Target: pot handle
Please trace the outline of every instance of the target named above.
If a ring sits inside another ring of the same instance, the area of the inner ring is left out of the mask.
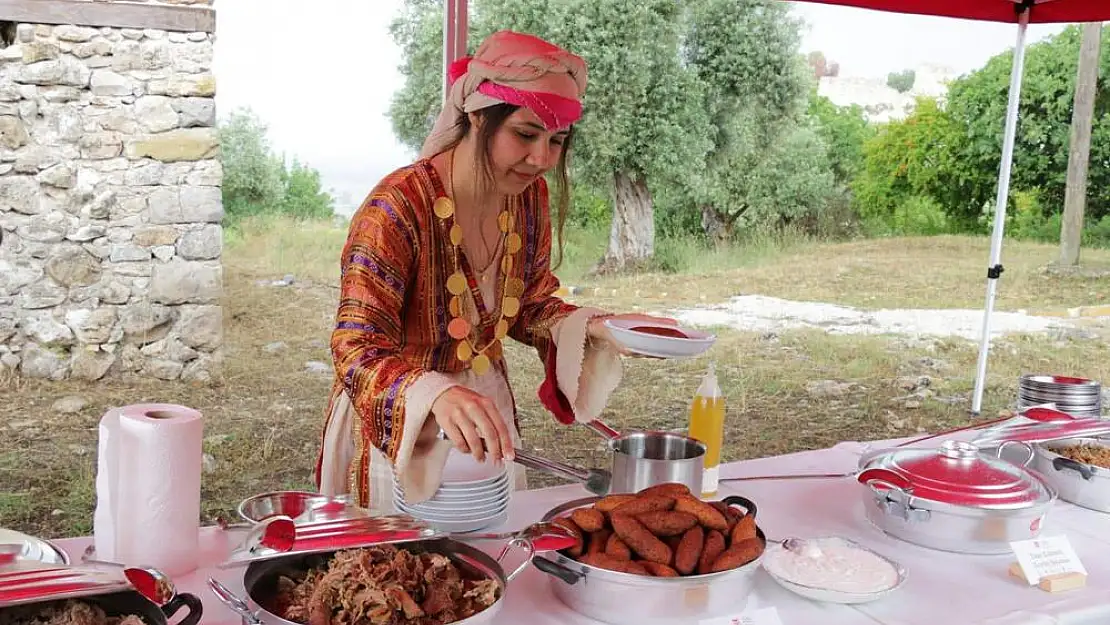
[[[1090,466],[1076,461],[1072,459],[1063,457],[1057,457],[1052,461],[1053,468],[1057,471],[1061,471],[1068,469],[1078,472],[1084,480],[1089,481],[1094,478],[1094,473]]]
[[[595,419],[585,423],[585,426],[602,435],[604,438],[612,440],[620,437],[621,433],[617,431],[599,419]]]
[[[511,548],[516,547],[525,549],[529,556],[514,570],[506,576],[506,583],[510,582],[527,567],[529,563],[535,556],[535,549],[531,539],[524,537],[515,537],[508,542],[502,549],[496,560],[500,563]]]
[[[167,621],[179,610],[185,606],[188,610],[187,615],[180,621],[178,625],[197,625],[200,621],[203,614],[203,602],[195,595],[188,593],[178,593],[171,601],[160,607],[166,617]]]
[[[210,589],[222,603],[241,617],[243,622],[247,625],[263,625],[262,620],[252,612],[248,604],[213,577],[209,577],[207,583]]]
[[[560,564],[541,556],[534,556],[531,563],[539,570],[547,574],[558,578],[569,585],[573,585],[577,583],[582,576],[578,573]]]
[[[884,490],[901,492],[905,494],[912,491],[912,484],[904,477],[887,469],[873,468],[864,470],[857,475],[857,481],[869,487],[878,494],[881,494],[878,487],[883,487]]]
[[[738,505],[746,509],[746,514],[756,518],[757,508],[755,503],[749,499],[738,495],[732,495],[727,497],[722,501],[729,506]]]
[[[1006,440],[999,445],[996,452],[996,456],[1000,459],[1002,459],[1002,455],[1005,449],[1008,445],[1017,445],[1023,448],[1026,453],[1026,457],[1023,462],[1020,463],[1020,466],[1024,467],[1028,466],[1035,456],[1035,451],[1031,444],[1024,441]]]

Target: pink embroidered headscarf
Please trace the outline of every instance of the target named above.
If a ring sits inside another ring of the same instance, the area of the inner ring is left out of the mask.
[[[446,101],[432,131],[423,145],[421,157],[428,158],[445,150],[457,139],[459,126],[468,113],[499,104],[507,103],[528,108],[538,116],[549,130],[564,129],[580,119],[582,112],[581,100],[587,85],[587,69],[584,60],[559,47],[534,36],[508,31],[500,31],[488,37],[479,47],[473,56],[460,59],[449,68],[448,75],[450,86]]]

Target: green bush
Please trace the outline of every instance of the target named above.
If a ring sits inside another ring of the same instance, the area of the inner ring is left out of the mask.
[[[893,236],[932,236],[951,233],[957,230],[943,208],[929,196],[915,195],[902,200],[889,214],[873,214],[866,217],[863,224],[864,233],[868,236],[878,237]]]
[[[902,235],[917,236],[929,236],[945,234],[951,231],[948,218],[943,207],[930,197],[922,196],[915,196],[906,200],[895,209],[892,219],[892,223],[897,233]]]
[[[334,213],[334,199],[323,190],[319,172],[296,161],[288,168],[283,159],[273,154],[268,138],[266,125],[249,109],[240,109],[233,112],[220,126],[221,157],[224,173],[222,192],[227,222],[233,226],[246,217],[266,215],[284,215],[302,219],[330,218]]]
[[[280,208],[282,214],[304,219],[318,219],[329,218],[333,215],[334,201],[330,194],[323,191],[319,172],[295,160],[288,170],[283,169],[283,179],[285,193]]]
[[[608,228],[612,213],[611,203],[606,193],[598,191],[594,186],[572,179],[570,215],[568,215],[568,222],[583,228],[603,227]]]
[[[953,120],[934,98],[919,98],[913,113],[906,119],[887,123],[865,144],[863,168],[851,184],[857,211],[866,221],[895,224],[899,219],[893,219],[897,211],[917,211],[912,205],[918,202],[917,198],[930,198],[938,205],[945,208],[958,201],[958,191],[954,181],[959,179],[958,165],[953,158],[951,147],[958,140],[960,130]],[[899,218],[914,221],[908,213]]]
[[[867,122],[862,107],[857,105],[845,106],[838,106],[826,97],[818,95],[815,89],[811,94],[807,114],[815,120],[815,129],[826,145],[828,160],[833,169],[837,184],[848,185],[864,167],[864,144],[875,135],[875,127]]]
[[[1037,190],[1017,191],[1012,193],[1012,205],[1007,214],[1005,234],[1009,238],[1055,244],[1059,243],[1062,224],[1062,212],[1047,210],[1044,205],[1041,192]],[[1105,216],[1100,219],[1088,217],[1084,226],[1081,244],[1088,247],[1110,247],[1110,216]],[[994,206],[985,207],[979,222],[982,233],[990,233],[993,227]]]
[[[1046,229],[1052,219],[1045,213],[1038,190],[1019,190],[1012,193],[1012,206],[1008,210],[1005,231],[1006,236],[1021,239],[1046,240]],[[981,220],[984,232],[989,234],[993,229],[995,206],[991,204],[985,207]],[[1058,241],[1059,233],[1059,222],[1058,219],[1055,237]]]
[[[1018,128],[1015,140],[1011,186],[1013,191],[1035,191],[1045,206],[1045,214],[1060,213],[1065,196],[1075,84],[1081,34],[1079,26],[1069,26],[1061,32],[1030,45],[1026,51]],[[952,188],[959,188],[959,203],[943,201],[953,217],[977,218],[984,204],[993,206],[996,194],[1008,90],[1012,66],[1012,51],[993,57],[984,67],[952,81],[947,96],[946,111],[960,128],[959,139],[955,144],[954,157],[959,166],[959,176]],[[1110,84],[1103,78],[1098,85],[1090,151],[1087,216],[1096,221],[1110,211],[1110,167],[1105,166],[1110,157]],[[1100,63],[1100,76],[1110,75],[1110,47],[1103,45]]]

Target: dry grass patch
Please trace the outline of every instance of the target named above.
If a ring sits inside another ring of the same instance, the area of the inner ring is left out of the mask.
[[[672,306],[719,302],[740,294],[757,294],[794,300],[834,303],[866,308],[981,308],[984,304],[989,242],[987,238],[948,236],[867,240],[849,243],[792,245],[774,250],[759,248],[747,255],[741,247],[732,255],[710,254],[691,271],[680,274],[649,274],[585,283],[586,293],[609,305]],[[1110,278],[1093,274],[1057,275],[1045,270],[1057,255],[1057,247],[1038,243],[1006,241],[1003,254],[1004,271],[995,307],[1000,310],[1036,309],[1102,304],[1110,300]],[[1110,250],[1086,250],[1083,263],[1095,266],[1110,265]]]
[[[203,479],[204,521],[231,512],[242,498],[266,490],[309,487],[331,375],[306,370],[307,361],[330,362],[327,346],[335,306],[334,265],[343,236],[340,230],[308,224],[291,234],[289,229],[247,229],[229,241],[226,256],[226,347],[222,381],[204,386],[145,380],[47,383],[10,377],[0,384],[0,524],[49,538],[91,531],[98,420],[110,406],[146,402],[178,403],[199,409],[206,416],[206,468]],[[833,336],[814,331],[763,335],[723,330],[712,352],[728,402],[726,461],[831,445],[845,439],[869,439],[906,435],[966,421],[975,361],[975,346],[961,341],[914,341],[885,337]],[[628,279],[630,285],[665,285],[668,305],[690,305],[705,295],[720,299],[739,291],[857,303],[869,292],[887,303],[927,302],[921,293],[936,294],[934,305],[976,305],[981,259],[969,252],[983,243],[947,237],[930,242],[877,242],[815,247],[809,256],[789,251],[752,257],[750,266],[689,276],[640,276]],[[685,429],[688,403],[706,366],[706,359],[685,362],[627,361],[623,380],[603,418],[618,429]],[[1020,372],[1034,370],[1110,379],[1110,349],[1097,326],[1085,337],[1012,338],[997,346],[991,361],[985,418],[1011,404]],[[541,454],[585,465],[606,466],[600,437],[584,428],[558,426],[541,408],[535,396],[542,372],[532,351],[513,345],[508,351],[527,444]],[[1056,289],[1054,305],[1074,305],[1097,299],[1078,283]],[[1029,286],[1037,284],[1037,260],[1026,258],[1027,264],[1009,268],[1006,279]],[[76,394],[88,403],[75,414],[60,414],[51,407],[57,399]],[[1009,247],[1014,259],[1045,254],[1045,247]],[[291,286],[271,286],[287,272],[297,278]],[[836,288],[821,283],[820,275],[840,274]],[[613,299],[588,297],[579,303],[609,305]],[[533,486],[554,483],[550,476],[534,475]],[[1005,287],[1010,307],[1020,299]],[[950,256],[959,252],[968,257],[952,262]]]

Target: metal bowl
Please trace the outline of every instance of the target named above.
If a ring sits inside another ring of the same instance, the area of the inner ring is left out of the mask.
[[[250,523],[258,523],[270,517],[277,515],[285,515],[295,519],[310,509],[313,505],[327,502],[329,498],[320,494],[302,491],[276,491],[256,495],[243,500],[238,507],[238,513],[241,518]]]

